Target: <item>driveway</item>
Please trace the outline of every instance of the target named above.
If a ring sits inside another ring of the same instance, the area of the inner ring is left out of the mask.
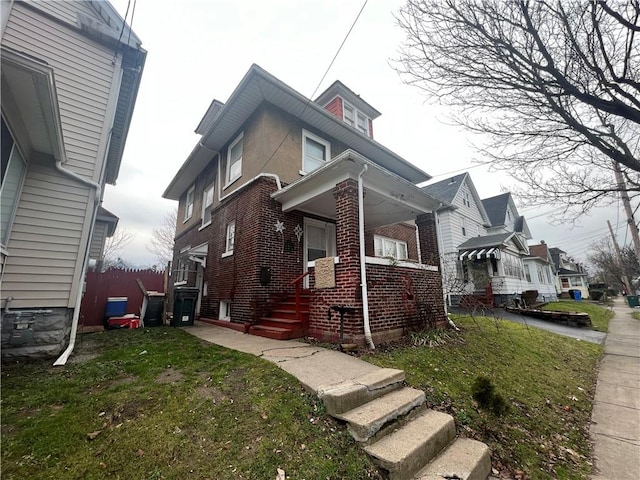
[[[534,327],[577,339],[583,341],[599,344],[604,344],[606,333],[600,332],[583,327],[573,327],[558,323],[546,321],[509,312],[500,308],[497,308],[487,311],[484,315],[515,322],[525,324],[530,327]],[[452,307],[448,310],[455,314],[469,314],[470,312],[464,309]]]

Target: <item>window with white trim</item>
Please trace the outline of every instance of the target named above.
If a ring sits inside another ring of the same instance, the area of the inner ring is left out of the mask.
[[[212,182],[208,187],[204,189],[203,193],[202,208],[202,224],[203,226],[211,224],[211,213],[213,205],[214,193],[214,185]]]
[[[182,285],[187,283],[188,276],[189,272],[189,262],[182,258],[179,258],[177,262],[177,267],[175,271],[175,276],[174,285]]]
[[[389,257],[398,260],[406,260],[408,257],[407,243],[403,241],[376,235],[374,237],[374,246],[375,256],[380,257]]]
[[[331,158],[330,147],[330,143],[323,139],[303,129],[302,132],[302,173],[309,173],[321,167]]]
[[[230,185],[242,175],[243,140],[243,133],[241,133],[231,144],[228,149],[227,154],[226,179],[226,186]]]
[[[462,236],[466,236],[466,219],[463,217],[461,220],[461,226]]]
[[[225,251],[223,256],[227,256],[233,254],[234,249],[235,235],[235,224],[236,226],[235,220],[227,224],[226,230],[225,241]]]
[[[1,244],[6,246],[9,236],[15,211],[22,188],[23,180],[26,169],[26,163],[22,157],[4,120],[2,120],[2,180],[0,188],[0,236]]]
[[[229,301],[224,300],[220,302],[219,315],[219,320],[230,321],[231,319],[231,302]]]
[[[464,191],[463,194],[463,205],[470,207],[470,197],[469,192]]]
[[[343,121],[348,124],[352,126],[358,130],[362,133],[368,136],[370,132],[369,127],[370,118],[362,112],[358,110],[353,106],[347,102],[343,100]]]
[[[193,214],[195,195],[195,186],[192,185],[188,190],[186,198],[185,206],[184,223],[191,218]]]

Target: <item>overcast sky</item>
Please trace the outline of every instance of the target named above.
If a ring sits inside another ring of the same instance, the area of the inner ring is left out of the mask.
[[[225,102],[251,65],[257,64],[305,96],[314,98],[338,78],[383,114],[373,122],[375,139],[431,175],[437,181],[468,170],[482,199],[510,190],[513,185],[511,177],[501,173],[489,173],[486,168],[473,163],[478,158],[470,144],[478,139],[447,123],[447,108],[430,104],[418,88],[404,85],[392,66],[403,36],[393,16],[404,2],[397,0],[370,0],[325,79],[317,86],[363,4],[363,0],[270,0],[136,0],[133,22],[131,16],[132,1],[127,20],[141,39],[148,54],[117,185],[107,187],[103,205],[120,218],[119,226],[135,234],[135,239],[123,253],[122,257],[142,267],[157,262],[147,249],[153,228],[161,223],[164,215],[176,206],[176,202],[163,199],[162,193],[199,139],[194,130],[213,98]],[[525,215],[533,235],[532,244],[542,240],[582,260],[590,243],[608,235],[606,220],[612,221],[620,243],[628,238],[621,208],[601,209],[582,219],[578,227],[551,225],[547,213],[558,207],[520,208],[520,214]],[[121,16],[125,16],[128,0],[111,0]]]

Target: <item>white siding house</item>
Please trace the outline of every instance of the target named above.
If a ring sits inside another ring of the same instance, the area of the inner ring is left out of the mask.
[[[104,184],[116,181],[146,55],[137,36],[131,32],[109,2],[51,2],[16,1],[3,3],[2,44],[2,241],[0,245],[2,261],[2,356],[58,355],[74,335],[85,272],[87,265]]]

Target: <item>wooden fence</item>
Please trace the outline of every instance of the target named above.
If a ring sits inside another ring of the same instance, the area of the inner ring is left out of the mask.
[[[87,331],[98,329],[104,325],[105,308],[109,297],[127,297],[127,304],[126,313],[140,315],[144,296],[137,282],[139,278],[147,291],[164,292],[164,272],[151,270],[132,270],[112,269],[104,272],[89,271],[86,276],[86,288],[81,305],[80,312],[79,329]]]

